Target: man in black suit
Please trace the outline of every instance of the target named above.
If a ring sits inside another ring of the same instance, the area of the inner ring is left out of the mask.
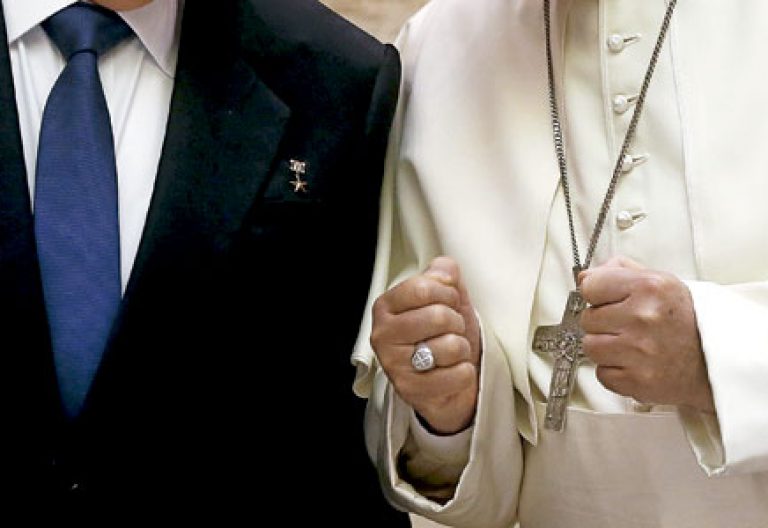
[[[4,44],[0,50],[0,331],[3,340],[0,385],[4,421],[0,517],[17,505],[35,503],[33,512],[76,518],[102,510],[120,519],[152,511],[161,517],[190,518],[204,514],[259,519],[275,513],[288,525],[407,526],[407,519],[384,504],[364,450],[361,407],[350,391],[352,374],[348,359],[367,292],[375,243],[379,185],[385,146],[399,83],[398,55],[312,0],[189,1],[182,8],[178,57],[162,151],[140,241],[109,338],[79,412],[67,414],[62,408],[60,375],[53,354],[27,171],[17,104],[22,101],[13,57]],[[152,0],[102,0],[99,4],[119,10],[140,7]]]

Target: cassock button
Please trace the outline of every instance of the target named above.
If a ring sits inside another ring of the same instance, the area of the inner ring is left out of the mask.
[[[649,158],[649,154],[638,154],[640,155],[626,154],[622,160],[621,172],[626,173],[631,172],[634,168],[646,162]]]
[[[609,50],[615,53],[619,53],[625,49],[627,45],[634,43],[640,40],[641,36],[640,34],[626,35],[615,33],[607,36],[607,46]]]
[[[628,95],[620,94],[615,96],[612,101],[612,105],[614,113],[619,114],[624,114],[631,106],[635,104],[638,98],[638,95]]]
[[[641,212],[634,212],[626,210],[622,210],[616,214],[616,223],[617,227],[621,230],[626,230],[632,228],[635,224],[644,219],[647,215]]]

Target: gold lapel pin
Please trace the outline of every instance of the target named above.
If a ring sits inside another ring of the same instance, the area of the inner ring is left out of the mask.
[[[306,175],[308,170],[309,164],[305,161],[291,159],[289,162],[290,170],[294,175],[296,179],[289,181],[293,188],[294,193],[300,193],[298,192],[308,193],[308,182],[301,177]]]

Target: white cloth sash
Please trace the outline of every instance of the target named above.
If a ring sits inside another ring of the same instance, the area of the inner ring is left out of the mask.
[[[707,477],[698,465],[676,413],[609,414],[569,409],[565,433],[541,432],[537,447],[526,443],[525,462],[519,513],[521,528],[768,528],[768,473],[731,476]],[[542,424],[544,406],[536,404]]]

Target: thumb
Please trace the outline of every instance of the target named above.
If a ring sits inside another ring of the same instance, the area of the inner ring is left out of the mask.
[[[456,288],[460,295],[460,306],[467,306],[471,307],[471,302],[466,288],[461,277],[461,273],[458,263],[452,258],[445,256],[439,256],[432,260],[424,274],[448,286]]]
[[[451,257],[439,256],[432,260],[429,266],[425,272],[426,275],[448,286],[457,287],[460,280],[460,273],[458,264]]]

